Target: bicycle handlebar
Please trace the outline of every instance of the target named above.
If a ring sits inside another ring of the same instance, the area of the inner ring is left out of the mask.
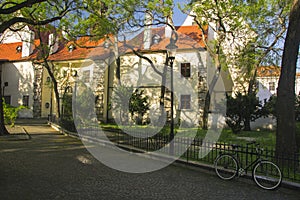
[[[246,143],[247,147],[248,145],[252,145],[255,144],[255,149],[257,154],[260,155],[263,153],[264,149],[260,147],[260,144],[255,141],[250,141],[252,142]]]

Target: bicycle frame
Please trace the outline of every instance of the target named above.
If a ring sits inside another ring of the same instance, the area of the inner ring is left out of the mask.
[[[234,177],[238,177],[242,176],[247,173],[248,169],[252,167],[252,176],[255,183],[260,187],[264,189],[271,190],[277,188],[280,184],[282,180],[282,175],[281,171],[277,165],[271,161],[269,161],[266,159],[262,158],[263,148],[260,148],[259,144],[256,144],[255,153],[251,150],[251,152],[248,151],[248,145],[247,143],[246,154],[246,163],[244,167],[244,159],[243,154],[240,156],[241,153],[245,153],[242,148],[239,150],[240,145],[231,145],[232,149],[228,148],[229,152],[228,151],[220,152],[220,154],[215,160],[214,164],[216,173],[221,179],[226,180],[230,180],[234,178]],[[248,165],[248,158],[251,153],[251,160]],[[252,159],[252,155],[256,155],[255,159],[256,160]],[[255,143],[248,143],[253,145]]]
[[[252,144],[254,143],[248,143],[246,149],[246,165],[245,167],[242,165],[243,163],[240,158],[239,156],[239,152],[242,152],[237,150],[239,149],[236,149],[234,153],[230,154],[236,159],[238,166],[238,171],[237,175],[240,176],[241,176],[243,172],[247,173],[248,169],[254,167],[255,165],[263,160],[265,160],[261,158],[261,154],[260,151],[262,150],[258,148],[260,147],[256,147],[256,153],[252,153],[255,155],[257,155],[257,158],[255,160],[248,164],[248,155],[249,157],[248,149],[248,145]],[[239,146],[235,147],[233,148],[239,148],[237,147]],[[241,170],[242,168],[242,172]]]

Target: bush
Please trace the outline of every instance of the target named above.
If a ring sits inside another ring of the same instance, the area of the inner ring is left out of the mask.
[[[144,95],[144,91],[142,90],[140,91],[139,92],[137,88],[133,93],[130,99],[129,104],[129,110],[131,114],[131,118],[135,121],[135,123],[139,125],[143,124],[143,120],[144,116],[147,112],[149,109],[150,105],[148,101],[148,97]]]
[[[255,93],[251,94],[247,94],[245,95],[239,92],[237,92],[235,97],[229,96],[227,96],[227,103],[226,120],[226,124],[230,127],[233,132],[234,133],[238,133],[243,129],[245,128],[245,125],[251,121],[255,121],[258,118],[264,115],[261,104],[260,105],[259,101],[256,97]]]
[[[3,104],[4,118],[5,124],[9,124],[13,127],[15,125],[15,121],[18,116],[18,111],[25,108],[27,107],[20,105],[22,106],[14,107],[8,104],[7,105],[3,99]]]
[[[139,125],[144,124],[148,122],[149,124],[149,121],[145,120],[144,117],[147,112],[148,111],[150,106],[149,102],[149,98],[145,95],[144,94],[144,90],[139,91],[138,89],[133,90],[135,89],[132,87],[120,86],[114,90],[114,94],[112,98],[112,99],[114,103],[113,109],[120,111],[120,118],[121,122],[125,124],[129,121],[129,117],[128,113],[130,113],[131,120],[135,122],[135,123]]]

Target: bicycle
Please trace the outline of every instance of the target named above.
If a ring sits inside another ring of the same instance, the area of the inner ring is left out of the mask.
[[[247,144],[247,150],[249,145],[256,144],[256,153],[253,153],[258,157],[244,168],[241,167],[239,156],[238,148],[242,146],[236,145],[231,145],[232,149],[235,153],[228,153],[224,152],[217,156],[215,160],[214,165],[215,171],[219,178],[226,180],[230,180],[237,176],[239,177],[245,174],[249,168],[253,167],[252,170],[252,177],[256,184],[260,187],[267,190],[273,190],[277,188],[281,183],[282,179],[282,175],[281,171],[278,166],[274,163],[270,161],[261,158],[263,150],[256,142],[252,142]],[[247,154],[248,157],[248,151]]]

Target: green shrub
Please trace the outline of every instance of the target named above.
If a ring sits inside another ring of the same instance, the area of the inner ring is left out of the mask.
[[[5,103],[3,99],[3,104],[4,118],[5,124],[8,124],[12,126],[12,128],[15,124],[15,121],[18,116],[18,111],[22,109],[27,108],[27,107],[20,105],[22,106],[15,107]]]
[[[238,133],[245,128],[247,128],[245,126],[251,122],[249,121],[254,121],[260,117],[264,116],[265,115],[262,111],[262,107],[259,101],[256,97],[256,93],[250,94],[246,94],[246,95],[239,92],[237,92],[234,97],[227,95],[227,103],[226,120],[226,124],[230,127],[233,132],[234,133]]]
[[[60,124],[63,128],[67,130],[72,132],[76,132],[76,128],[74,122],[73,116],[72,103],[72,94],[65,94],[62,103],[62,116]]]

